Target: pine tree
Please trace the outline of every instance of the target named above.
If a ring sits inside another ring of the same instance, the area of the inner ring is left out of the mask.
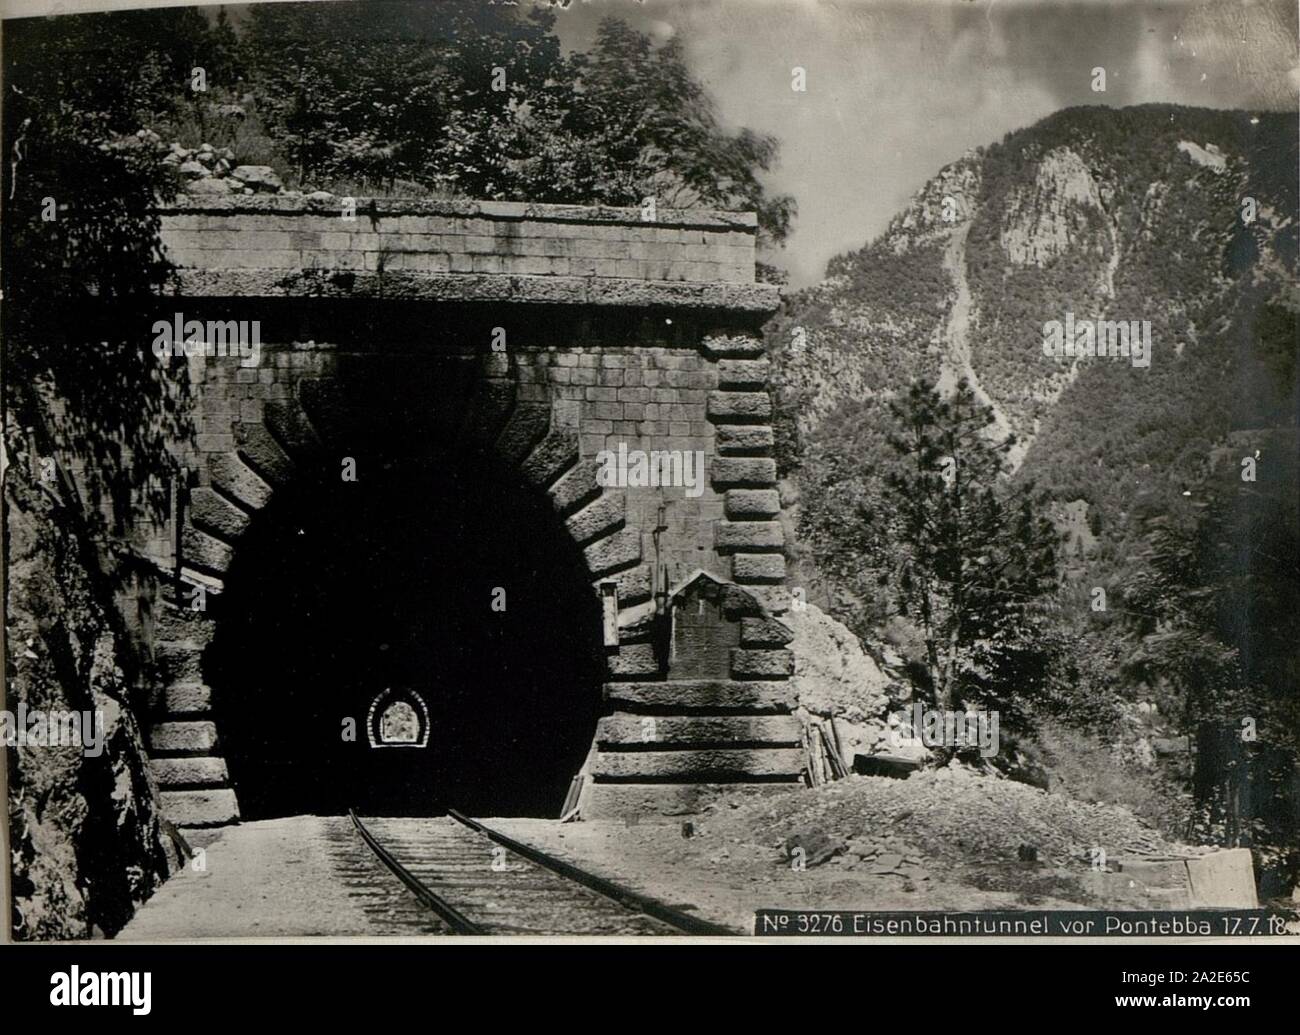
[[[947,399],[928,381],[915,382],[902,400],[890,404],[899,429],[888,438],[896,460],[884,478],[894,559],[892,576],[900,612],[919,624],[925,645],[925,665],[935,706],[947,709],[976,702],[1017,710],[1019,698],[1034,692],[1045,676],[1046,658],[1040,626],[1043,599],[1056,585],[1056,552],[1059,536],[1043,514],[1043,502],[1030,486],[1011,485],[1001,478],[1013,439],[991,441],[987,431],[994,418],[964,379]]]

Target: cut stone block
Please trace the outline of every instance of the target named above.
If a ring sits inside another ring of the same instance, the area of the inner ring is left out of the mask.
[[[546,435],[550,425],[550,405],[542,403],[520,403],[500,434],[497,443],[497,453],[508,463],[515,464],[528,454]]]
[[[272,487],[236,456],[231,454],[218,454],[209,458],[209,472],[212,483],[228,495],[238,500],[249,510],[256,510],[266,506],[273,494]]]
[[[785,679],[794,673],[794,657],[791,651],[783,649],[761,649],[733,648],[731,654],[731,669],[734,677],[740,679]]]
[[[155,724],[152,728],[150,736],[150,753],[189,753],[193,754],[210,753],[217,747],[217,733],[215,724],[210,721],[176,721]]]
[[[316,455],[323,448],[319,436],[300,406],[269,399],[263,407],[263,421],[279,442],[283,442],[286,448],[299,460]]]
[[[160,670],[167,683],[191,682],[196,683],[202,681],[202,648],[196,645],[163,643],[158,646],[155,655]]]
[[[200,569],[225,574],[233,560],[233,549],[229,544],[207,533],[187,524],[182,533],[181,553],[185,563]]]
[[[212,700],[212,689],[205,683],[197,681],[190,682],[176,682],[166,687],[164,693],[164,702],[167,713],[171,715],[204,714],[210,711]]]
[[[201,572],[183,564],[181,570],[181,577],[186,586],[183,608],[189,609],[192,591],[193,587],[202,586],[208,595],[220,595],[224,590],[224,580],[220,577],[207,572]],[[201,614],[205,612],[196,612]]]
[[[1186,863],[1190,885],[1191,902],[1194,908],[1256,909],[1259,905],[1255,883],[1251,850],[1245,848],[1234,848],[1188,859]]]
[[[649,599],[653,589],[651,569],[646,564],[600,577],[592,583],[598,597],[600,593],[600,583],[612,580],[616,585],[620,609]]]
[[[774,446],[775,437],[772,427],[767,425],[723,424],[716,427],[716,444],[720,452],[725,455],[733,455],[766,452]]]
[[[596,737],[598,744],[663,746],[668,745],[698,746],[706,744],[721,746],[730,743],[798,746],[800,739],[800,724],[794,715],[750,716],[653,716],[621,713],[599,719]]]
[[[567,519],[565,523],[566,529],[577,543],[583,544],[622,527],[626,518],[626,493],[619,491],[606,490],[602,495]]]
[[[775,459],[760,457],[719,456],[713,459],[711,471],[711,481],[715,488],[723,486],[770,486],[775,483],[777,474]]]
[[[212,532],[226,540],[233,541],[238,539],[248,527],[250,520],[249,515],[210,488],[191,489],[189,517],[197,527]]]
[[[616,652],[610,654],[607,658],[607,666],[611,677],[643,677],[655,674],[659,671],[659,663],[652,644],[648,643],[621,644]]]
[[[723,388],[761,388],[767,384],[770,373],[770,365],[767,359],[720,359],[717,365],[719,381],[719,386]]]
[[[790,588],[780,584],[749,584],[744,588],[751,593],[765,612],[771,615],[778,616],[788,612],[791,608],[792,597]]]
[[[178,827],[206,827],[223,825],[238,821],[239,811],[234,791],[229,789],[161,791],[161,804],[164,815]]]
[[[747,521],[739,522],[720,520],[715,524],[715,546],[719,552],[739,550],[780,550],[784,544],[784,533],[779,521]]]
[[[725,495],[725,512],[729,518],[749,520],[777,515],[780,511],[780,499],[777,489],[728,489]]]
[[[733,578],[738,582],[779,582],[785,578],[785,559],[781,554],[735,554],[733,558]]]
[[[605,684],[604,691],[606,700],[612,708],[639,711],[734,713],[782,713],[792,711],[796,703],[794,688],[786,681],[677,680],[673,681],[613,682]]]
[[[590,572],[594,575],[598,575],[637,563],[641,558],[641,534],[638,530],[626,529],[596,541],[584,549],[583,553]]]
[[[515,398],[516,385],[511,379],[494,379],[483,382],[473,403],[472,412],[465,429],[470,438],[485,444],[491,443],[498,435],[506,422]]]
[[[520,471],[529,483],[536,486],[548,486],[578,461],[579,454],[577,433],[571,429],[561,429],[552,431],[538,443],[520,467]]]
[[[177,787],[219,786],[228,782],[228,772],[224,759],[217,757],[193,757],[189,758],[160,758],[151,760],[151,767],[160,786],[168,788]]]
[[[730,357],[751,358],[763,356],[765,349],[762,339],[755,335],[742,332],[738,333],[715,332],[708,335],[703,339],[702,346],[706,354],[715,358],[726,358]]]
[[[211,642],[216,628],[205,614],[172,604],[168,604],[155,614],[155,645],[160,648],[175,649],[201,649]]]
[[[581,462],[559,478],[549,491],[553,507],[561,514],[566,514],[577,508],[601,493],[602,488],[597,481],[597,474],[602,465],[593,459]]]
[[[251,467],[269,483],[274,486],[283,486],[293,480],[297,466],[263,424],[250,422],[234,424],[235,443],[240,454]]]
[[[767,421],[772,413],[772,402],[767,392],[715,390],[708,393],[707,414],[710,420],[722,422],[729,421]]]
[[[742,629],[741,634],[742,645],[746,647],[783,647],[794,640],[794,632],[783,623],[772,618],[760,617],[746,617],[741,620]]]
[[[653,823],[656,817],[667,823],[676,817],[700,813],[711,804],[721,800],[747,801],[757,797],[767,798],[800,792],[802,785],[796,782],[770,783],[657,783],[649,784],[627,783],[595,783],[588,781],[580,800],[580,814],[587,819],[618,818],[634,816]]]
[[[695,751],[597,752],[589,769],[595,779],[688,778],[708,780],[755,776],[783,776],[795,779],[803,772],[803,750],[780,748],[753,748],[749,749],[707,749]]]

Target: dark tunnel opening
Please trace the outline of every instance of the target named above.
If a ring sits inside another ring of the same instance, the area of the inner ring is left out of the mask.
[[[205,657],[219,735],[245,820],[293,814],[339,814],[351,806],[368,815],[435,815],[452,807],[483,816],[556,816],[589,749],[599,713],[602,670],[599,606],[581,556],[542,496],[493,458],[473,454],[453,460],[393,462],[383,471],[359,466],[356,483],[328,478],[282,489],[246,533],[229,576],[214,640]]]

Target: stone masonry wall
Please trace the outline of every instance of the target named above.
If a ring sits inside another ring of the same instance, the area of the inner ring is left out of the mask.
[[[141,554],[218,600],[242,535],[273,495],[325,449],[356,370],[379,356],[410,369],[412,392],[455,381],[465,397],[427,399],[429,407],[457,409],[448,440],[470,432],[548,497],[584,556],[595,590],[612,581],[618,590],[618,644],[608,650],[608,708],[589,761],[585,810],[598,814],[689,808],[706,787],[797,782],[802,767],[787,680],[793,666],[780,616],[787,606],[765,354],[756,329],[777,303],[777,289],[753,283],[753,215],[660,211],[651,223],[638,211],[489,203],[359,201],[354,222],[332,200],[247,196],[183,200],[163,211],[163,243],[178,268],[157,316],[267,320],[258,366],[244,367],[236,356],[189,357],[195,438],[175,445],[177,463],[189,469],[176,528],[138,522],[133,537]],[[151,750],[167,813],[181,825],[208,825],[238,818],[201,665],[213,624],[176,598],[152,644],[162,673],[151,730]],[[728,586],[724,610],[737,627],[727,680],[668,682],[655,638],[656,600],[699,570]],[[625,449],[702,451],[707,474],[701,495],[688,496],[684,487],[603,487],[596,482],[598,453]],[[641,714],[659,715],[657,742],[643,743]],[[509,343],[497,352],[488,336],[500,328]]]
[[[653,281],[753,283],[755,224],[754,215],[663,211],[652,221],[629,221],[627,210],[501,202],[430,202],[390,199],[363,202],[354,210],[344,208],[340,199],[246,197],[182,203],[165,215],[165,238],[174,264],[198,268],[308,269],[543,276],[593,276]]]

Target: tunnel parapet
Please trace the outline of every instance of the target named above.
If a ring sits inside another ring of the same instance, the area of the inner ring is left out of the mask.
[[[387,410],[355,404],[355,371],[382,363],[411,375],[392,384],[389,398],[424,390],[439,422],[423,433],[449,444],[489,450],[545,496],[580,553],[593,591],[607,604],[605,710],[583,773],[582,812],[588,816],[682,812],[727,789],[775,790],[798,784],[803,763],[786,683],[794,665],[780,616],[788,606],[767,362],[758,327],[779,303],[777,288],[754,283],[755,218],[750,214],[629,209],[486,202],[357,199],[354,219],[345,218],[338,198],[187,198],[160,209],[163,245],[176,268],[160,303],[167,310],[228,318],[254,313],[265,328],[256,367],[196,355],[189,360],[199,434],[176,450],[193,477],[173,529],[150,537],[156,563],[184,586],[200,586],[213,606],[158,640],[166,674],[152,731],[165,805],[178,825],[214,825],[238,819],[237,792],[226,769],[202,659],[241,538],[270,500],[368,422],[372,442],[392,441],[402,433],[382,426]],[[712,599],[716,624],[697,640],[673,641],[677,614]],[[689,484],[663,484],[644,475],[654,469],[690,475]]]
[[[195,297],[360,297],[469,302],[521,302],[608,306],[678,306],[766,314],[777,307],[777,288],[753,283],[757,226],[754,214],[660,209],[652,222],[635,209],[494,202],[431,201],[392,199],[361,201],[348,219],[338,201],[275,197],[181,199],[159,210],[162,241],[176,270],[170,291]]]

